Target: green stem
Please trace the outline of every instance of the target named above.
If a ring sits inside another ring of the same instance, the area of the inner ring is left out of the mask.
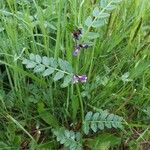
[[[81,117],[83,123],[84,120],[84,109],[82,97],[80,91],[79,85],[77,83],[76,86],[77,90],[79,98],[79,99],[81,110]]]

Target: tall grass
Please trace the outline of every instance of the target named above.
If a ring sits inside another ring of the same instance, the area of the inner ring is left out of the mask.
[[[24,147],[30,147],[30,149],[40,149],[44,148],[51,149],[60,149],[53,136],[50,129],[52,128],[47,122],[43,121],[39,113],[38,108],[41,103],[45,105],[45,109],[49,114],[56,118],[61,126],[65,126],[67,129],[74,127],[74,130],[80,126],[80,121],[84,119],[84,114],[91,110],[107,109],[111,112],[120,115],[126,120],[126,124],[124,132],[110,131],[111,133],[116,135],[121,138],[121,143],[115,149],[123,149],[126,145],[131,149],[137,149],[140,147],[147,148],[149,139],[148,133],[149,133],[150,96],[149,92],[150,88],[149,84],[150,80],[150,54],[149,50],[150,46],[150,21],[150,4],[148,0],[123,0],[116,9],[111,12],[107,25],[97,29],[96,32],[99,33],[99,37],[93,40],[92,46],[89,49],[82,51],[77,58],[72,55],[75,43],[72,36],[72,32],[78,28],[82,28],[86,19],[92,12],[99,1],[89,0],[36,0],[29,1],[25,0],[1,0],[0,5],[0,99],[0,149],[20,149]],[[22,57],[28,57],[30,53],[67,60],[73,67],[78,74],[86,74],[88,77],[87,83],[83,84],[71,85],[66,88],[61,88],[59,82],[53,82],[51,78],[43,78],[42,76],[34,74],[32,71],[26,69],[22,64]],[[116,147],[111,144],[111,148]]]

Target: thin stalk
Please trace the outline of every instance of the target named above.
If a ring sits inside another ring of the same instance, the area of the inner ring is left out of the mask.
[[[83,123],[84,120],[84,109],[82,97],[80,91],[79,85],[77,84],[76,83],[76,87],[78,94],[79,99],[81,110],[80,109],[81,113],[81,117]]]
[[[60,41],[61,35],[61,15],[63,15],[61,11],[62,9],[62,1],[59,1],[59,5],[58,16],[57,31],[57,36],[55,49],[54,58],[58,58],[60,49],[60,45],[61,39]]]

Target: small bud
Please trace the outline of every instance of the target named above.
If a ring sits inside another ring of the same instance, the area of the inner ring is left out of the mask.
[[[80,46],[78,45],[76,46],[75,47],[75,51],[74,49],[73,55],[76,56],[79,54],[80,50]]]
[[[72,34],[74,39],[79,40],[80,37],[82,33],[82,29],[79,29],[75,30]]]

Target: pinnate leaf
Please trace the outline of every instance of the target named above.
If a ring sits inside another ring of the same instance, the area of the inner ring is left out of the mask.
[[[35,55],[35,61],[40,64],[41,63],[42,59],[40,55]]]
[[[42,75],[45,77],[46,76],[48,76],[52,74],[55,70],[55,69],[51,67],[47,67],[49,68],[45,70]]]
[[[93,21],[92,22],[92,17],[90,15],[85,21],[85,25],[89,27],[91,26]]]
[[[64,72],[59,71],[59,72],[56,73],[53,79],[55,80],[53,81],[57,81],[64,77]]]
[[[41,64],[38,65],[34,68],[34,72],[37,73],[43,72],[45,70],[45,66]]]
[[[96,132],[99,130],[97,129],[104,130],[102,129],[106,128],[110,129],[114,127],[114,128],[118,128],[122,129],[123,127],[122,123],[123,119],[117,115],[111,114],[106,111],[107,110],[102,111],[101,109],[101,112],[97,112],[95,113],[91,112],[91,111],[86,114],[85,119],[85,120],[82,127],[83,131],[86,135],[89,133],[90,129],[94,132]]]
[[[98,7],[95,7],[93,11],[93,15],[94,17],[98,17],[100,13],[100,12]]]

